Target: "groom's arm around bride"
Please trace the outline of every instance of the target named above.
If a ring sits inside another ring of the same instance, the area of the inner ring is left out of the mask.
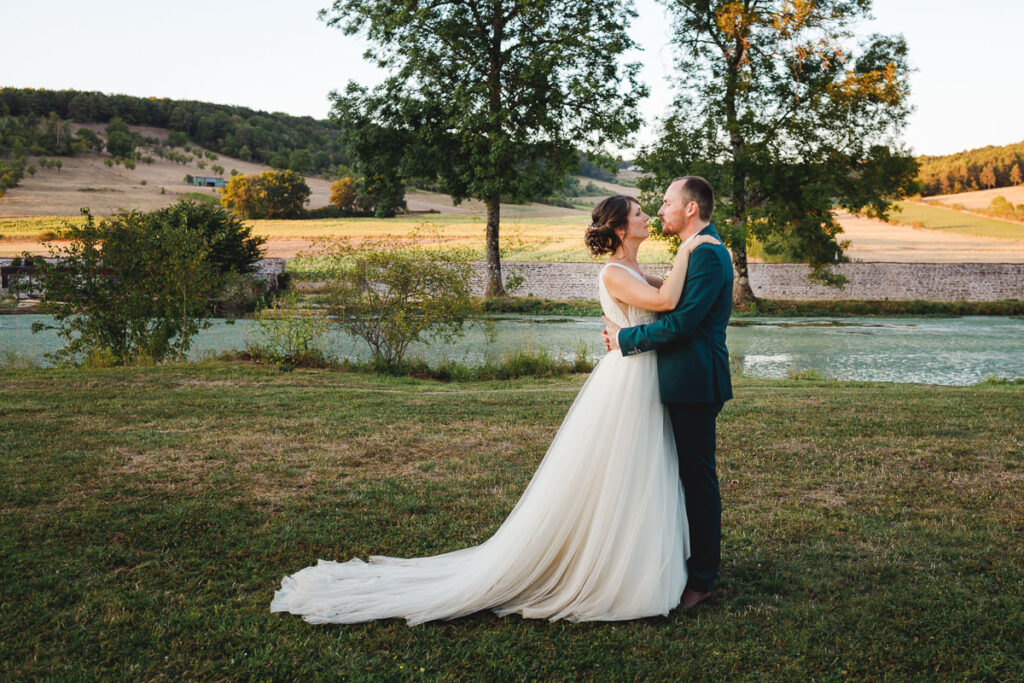
[[[733,270],[728,250],[722,245],[703,244],[694,249],[690,259],[683,292],[677,307],[654,323],[620,329],[606,319],[606,343],[609,348],[619,347],[625,356],[653,350],[658,351],[658,374],[661,398],[668,408],[675,436],[690,532],[691,555],[687,563],[689,577],[683,607],[695,605],[710,595],[720,563],[721,505],[715,463],[715,420],[725,401],[732,398],[727,349],[725,344],[726,330],[732,307]],[[659,212],[665,233],[677,235],[685,241],[701,234],[719,238],[714,225],[710,224],[714,201],[710,186],[703,179],[692,176],[675,180],[666,191],[663,206]]]

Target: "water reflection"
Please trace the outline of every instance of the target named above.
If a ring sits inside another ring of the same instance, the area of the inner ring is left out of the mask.
[[[904,382],[958,385],[972,384],[991,376],[1024,377],[1024,319],[993,317],[964,317],[956,318],[743,318],[727,331],[732,367],[747,375],[780,379],[809,369],[822,376],[843,380]],[[435,362],[446,359],[473,365],[500,359],[507,352],[524,348],[544,349],[556,356],[571,357],[582,350],[598,358],[603,352],[600,342],[601,321],[595,317],[554,317],[505,315],[493,319],[496,338],[490,341],[482,325],[470,326],[464,339],[454,344],[419,344],[412,347],[409,355]],[[60,341],[53,330],[32,336],[30,329],[32,322],[50,320],[43,315],[0,316],[0,353],[11,352],[43,363],[43,353],[60,348]],[[239,348],[258,337],[251,320],[230,324],[219,320],[197,337],[195,355],[201,356]],[[326,352],[339,358],[365,358],[369,354],[362,342],[340,333],[331,333],[325,341]]]

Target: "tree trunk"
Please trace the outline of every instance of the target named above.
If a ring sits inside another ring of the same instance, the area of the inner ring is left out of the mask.
[[[749,283],[746,246],[747,232],[746,177],[746,173],[742,167],[743,141],[739,135],[734,135],[733,140],[734,157],[738,160],[734,165],[733,189],[733,223],[736,237],[731,247],[734,270],[733,299],[733,307],[741,311],[757,300]]]
[[[733,308],[740,310],[744,310],[757,300],[749,283],[749,276],[747,264],[747,256],[745,248],[743,249],[733,249],[732,256],[734,272],[733,297]]]
[[[489,298],[506,296],[501,271],[499,245],[500,199],[500,195],[493,195],[486,200],[487,214],[486,240],[487,262],[487,284],[485,296]]]
[[[738,118],[736,100],[741,67],[745,48],[743,41],[737,36],[734,55],[728,61],[728,71],[726,77],[726,91],[724,102],[733,159],[731,196],[733,207],[732,214],[734,234],[732,249],[734,271],[733,302],[734,308],[743,310],[756,300],[749,282],[746,247],[747,233],[747,190],[746,186],[747,172],[745,165],[745,141]]]

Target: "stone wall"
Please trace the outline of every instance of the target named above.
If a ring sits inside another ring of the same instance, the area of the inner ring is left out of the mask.
[[[276,291],[279,286],[279,277],[286,272],[286,260],[282,258],[264,258],[257,262],[253,275],[256,279],[265,281],[271,291]],[[9,258],[0,258],[0,267],[10,265],[13,259]],[[45,260],[52,263],[60,259],[46,258]],[[40,294],[40,292],[25,292],[26,295],[33,294]],[[5,291],[0,287],[0,292]],[[26,277],[24,276],[12,276],[15,277]]]
[[[808,266],[800,264],[749,264],[750,278],[755,295],[763,298],[793,300],[827,300],[831,299],[872,300],[986,301],[1011,299],[1024,301],[1024,264],[913,264],[891,263],[850,263],[836,266],[834,270],[849,279],[843,290],[816,284],[807,278]],[[560,299],[571,298],[597,299],[597,279],[602,263],[502,263],[506,282],[511,274],[523,277],[523,283],[514,294]],[[475,294],[482,294],[485,286],[485,263],[476,263]],[[644,264],[647,272],[661,276],[669,270],[666,264]]]

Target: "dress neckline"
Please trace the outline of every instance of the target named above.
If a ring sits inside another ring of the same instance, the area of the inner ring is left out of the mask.
[[[647,281],[645,277],[640,273],[632,268],[620,263],[616,262],[608,261],[605,267],[610,266],[616,266],[624,269],[628,271],[637,277],[645,282]]]

